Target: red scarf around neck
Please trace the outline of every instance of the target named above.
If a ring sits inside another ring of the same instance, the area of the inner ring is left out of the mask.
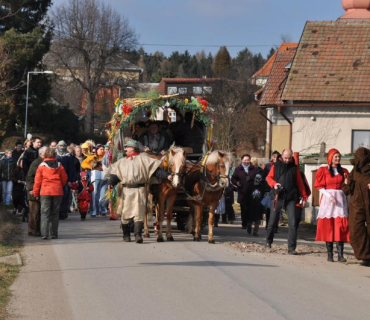
[[[131,153],[126,155],[126,157],[131,159],[132,161],[133,159],[133,157],[138,155],[141,153],[137,152],[133,152]]]

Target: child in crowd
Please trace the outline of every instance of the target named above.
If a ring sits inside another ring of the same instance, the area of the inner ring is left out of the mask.
[[[265,187],[262,180],[262,175],[256,174],[252,191],[249,196],[249,219],[247,229],[248,234],[252,234],[252,226],[254,222],[253,236],[258,236],[259,226],[262,219],[263,210],[264,208],[261,202],[264,196],[265,192]]]
[[[78,209],[81,216],[81,221],[85,221],[87,213],[88,213],[92,197],[91,195],[94,189],[94,188],[93,184],[88,181],[87,177],[87,173],[88,172],[84,171],[79,175],[81,175],[81,179],[82,180],[78,181],[77,193]]]

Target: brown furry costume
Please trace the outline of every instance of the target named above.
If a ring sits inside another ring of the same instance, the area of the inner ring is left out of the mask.
[[[366,148],[360,148],[355,152],[355,156],[351,163],[354,167],[349,176],[349,180],[347,185],[343,185],[342,188],[345,194],[349,195],[349,218],[350,242],[354,250],[355,257],[360,260],[370,260],[370,191],[368,186],[370,183],[370,150]]]

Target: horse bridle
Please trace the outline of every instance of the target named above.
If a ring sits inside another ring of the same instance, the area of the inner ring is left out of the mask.
[[[166,153],[167,161],[167,168],[166,172],[173,177],[175,176],[179,176],[179,183],[177,188],[181,187],[183,184],[183,182],[185,175],[184,173],[171,172],[170,170],[169,161],[169,153],[171,149]],[[172,184],[171,182],[172,189],[173,188],[175,188]],[[186,166],[185,167],[186,169]]]
[[[207,169],[205,165],[203,167],[204,171],[204,175],[205,187],[208,190],[206,191],[211,191],[213,192],[218,191],[225,188],[219,185],[220,180],[223,178],[225,178],[229,180],[229,176],[227,175],[220,174],[220,163],[221,162],[217,161],[216,167],[218,170],[218,174],[214,174],[208,170]],[[208,173],[211,176],[216,178],[216,182],[213,184],[210,182],[207,176]]]

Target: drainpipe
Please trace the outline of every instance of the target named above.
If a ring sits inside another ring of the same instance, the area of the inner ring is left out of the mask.
[[[278,111],[282,116],[289,124],[290,128],[289,141],[289,148],[292,149],[292,122],[290,120],[282,110],[282,106],[280,104],[278,107]]]
[[[268,158],[269,159],[271,158],[272,138],[272,128],[273,122],[265,115],[261,109],[260,110],[260,115],[268,122],[267,127],[267,140],[265,154]]]

